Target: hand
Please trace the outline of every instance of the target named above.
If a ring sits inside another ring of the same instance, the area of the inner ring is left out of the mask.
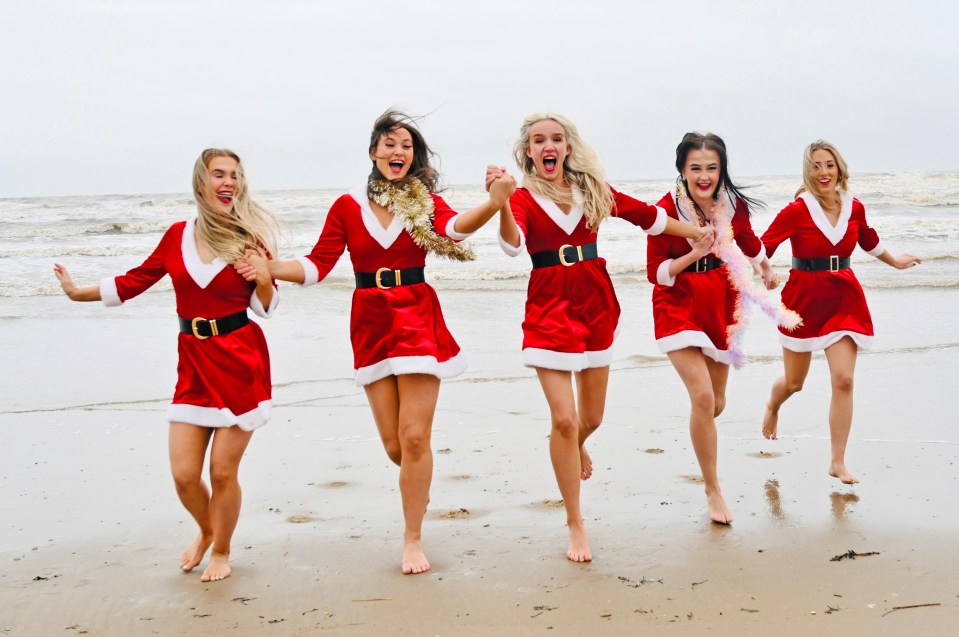
[[[698,237],[694,238],[694,242],[695,241],[703,240],[708,237],[710,245],[715,241],[715,229],[710,225],[706,225],[708,226],[696,227],[699,232]]]
[[[492,165],[488,165],[486,171],[485,186],[487,191],[489,192],[492,182],[496,179],[508,174],[505,167]]]
[[[779,278],[775,271],[767,264],[765,268],[761,272],[764,284],[767,290],[775,289],[779,284]]]
[[[273,284],[269,266],[269,258],[267,254],[261,247],[256,250],[247,249],[243,259],[233,265],[237,271],[246,281],[255,282],[259,285]]]
[[[907,253],[905,253],[894,259],[894,267],[901,269],[906,269],[917,265],[922,262],[921,258],[915,256]]]
[[[75,295],[78,289],[78,288],[66,268],[58,263],[54,263],[54,273],[60,284],[65,294],[70,298],[75,300]]]
[[[492,181],[491,184],[486,184],[490,194],[490,200],[498,210],[503,206],[516,189],[516,183],[514,178],[506,172]]]
[[[709,228],[708,231],[701,234],[699,238],[695,240],[692,248],[692,252],[696,257],[698,259],[709,254],[713,245],[715,236],[711,228]],[[706,228],[700,228],[703,230],[707,230]]]

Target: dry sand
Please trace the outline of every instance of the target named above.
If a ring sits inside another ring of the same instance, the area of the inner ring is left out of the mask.
[[[565,561],[566,529],[547,453],[548,413],[535,376],[518,365],[517,334],[484,348],[484,335],[515,329],[517,308],[492,318],[467,300],[453,298],[449,319],[474,363],[466,377],[443,384],[433,441],[435,472],[424,542],[434,570],[408,577],[399,572],[402,526],[396,471],[382,452],[363,393],[350,382],[341,306],[347,291],[332,290],[316,321],[334,321],[324,339],[337,345],[322,360],[315,356],[323,343],[302,341],[314,328],[302,319],[268,327],[277,382],[274,421],[255,435],[240,472],[246,500],[234,541],[233,576],[221,583],[200,583],[201,567],[191,574],[178,573],[176,558],[195,532],[176,499],[167,467],[164,388],[172,384],[172,339],[147,337],[169,327],[169,299],[156,298],[119,316],[98,308],[28,326],[9,320],[3,354],[20,353],[22,365],[4,379],[12,407],[0,415],[0,635],[625,635],[638,633],[744,635],[952,635],[959,622],[957,433],[945,419],[942,397],[955,394],[956,347],[863,355],[857,371],[857,407],[848,464],[864,481],[848,487],[827,476],[826,363],[815,358],[808,385],[781,412],[782,441],[768,442],[759,436],[759,416],[778,360],[763,356],[730,378],[728,411],[720,418],[720,477],[736,520],[730,528],[710,524],[686,425],[688,405],[680,382],[664,358],[634,344],[650,335],[626,335],[612,373],[606,422],[589,443],[596,470],[584,487],[583,500],[595,560],[584,566]],[[874,555],[831,561],[850,550]],[[315,373],[295,372],[312,357]],[[48,336],[38,343],[26,337],[41,332]]]

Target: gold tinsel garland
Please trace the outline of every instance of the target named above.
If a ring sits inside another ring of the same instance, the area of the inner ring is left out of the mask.
[[[446,237],[439,236],[433,228],[434,204],[429,191],[420,180],[410,177],[404,181],[402,186],[398,187],[388,180],[371,180],[368,184],[368,193],[371,200],[387,209],[395,216],[399,218],[415,243],[428,252],[447,258],[460,261],[470,261],[476,259],[471,247],[467,244],[459,244]]]

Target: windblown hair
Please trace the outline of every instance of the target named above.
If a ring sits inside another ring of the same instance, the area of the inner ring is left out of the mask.
[[[849,174],[847,164],[837,149],[830,143],[821,139],[808,145],[804,151],[803,160],[803,185],[796,191],[795,198],[804,192],[810,192],[822,205],[826,204],[818,194],[815,164],[811,155],[817,150],[824,150],[832,154],[838,168],[838,179],[837,188],[843,190],[847,189]]]
[[[724,141],[717,135],[711,133],[687,132],[676,149],[676,168],[680,174],[680,178],[687,192],[692,192],[682,175],[689,153],[695,150],[712,150],[718,154],[720,162],[720,182],[714,192],[713,197],[717,199],[723,187],[734,202],[741,199],[745,202],[750,216],[756,208],[765,208],[765,204],[761,201],[747,196],[742,192],[742,188],[733,183],[729,174],[728,157]],[[706,212],[699,209],[699,205],[690,197],[701,216]]]
[[[396,110],[390,109],[383,113],[374,123],[370,138],[369,153],[373,153],[378,146],[380,139],[390,132],[399,128],[405,129],[411,136],[413,144],[413,159],[409,170],[403,180],[394,180],[393,184],[400,188],[406,179],[414,177],[423,183],[432,194],[438,191],[439,173],[432,167],[431,162],[436,155],[429,147],[416,125],[418,118],[411,117]],[[378,170],[374,161],[368,181],[388,179]]]
[[[273,212],[250,198],[247,184],[239,156],[231,150],[210,148],[203,151],[195,163],[193,178],[193,191],[198,206],[197,233],[210,247],[215,255],[231,263],[241,259],[247,249],[263,248],[271,255],[276,256],[280,231],[280,221]],[[230,157],[238,162],[232,213],[227,216],[211,207],[204,198],[204,191],[209,183],[209,164],[215,157]]]
[[[572,206],[574,202],[571,194],[558,189],[547,180],[537,175],[534,161],[526,154],[530,144],[530,129],[536,123],[545,120],[551,120],[563,127],[570,152],[563,162],[563,174],[567,183],[581,192],[584,199],[583,208],[588,227],[595,231],[601,222],[610,216],[614,202],[611,191],[605,179],[605,174],[597,152],[581,138],[577,129],[571,121],[561,115],[535,113],[525,118],[521,127],[520,136],[513,148],[515,161],[524,174],[523,185],[530,191],[560,204]]]

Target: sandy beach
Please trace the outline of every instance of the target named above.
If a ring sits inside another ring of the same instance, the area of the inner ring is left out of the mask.
[[[435,471],[424,541],[434,569],[418,577],[399,573],[402,526],[396,472],[380,447],[363,392],[352,384],[347,329],[348,285],[334,284],[306,291],[285,286],[279,314],[264,324],[274,357],[274,420],[256,434],[241,468],[246,500],[234,540],[233,577],[214,585],[178,571],[175,560],[194,532],[168,478],[164,414],[175,366],[171,292],[152,293],[118,310],[42,297],[51,318],[4,320],[4,376],[10,407],[0,415],[5,441],[0,451],[0,635],[307,635],[412,635],[631,634],[650,629],[666,634],[950,634],[959,619],[959,550],[952,542],[959,527],[955,504],[957,435],[943,397],[953,393],[958,347],[946,330],[949,311],[937,290],[912,291],[909,299],[919,323],[900,330],[901,296],[896,290],[872,291],[870,299],[882,340],[860,359],[849,465],[864,481],[850,488],[828,477],[827,378],[824,359],[816,357],[807,387],[783,409],[780,441],[768,442],[759,435],[759,418],[769,384],[780,368],[772,325],[755,315],[747,344],[753,362],[730,377],[728,408],[720,420],[720,476],[736,520],[730,528],[710,524],[686,425],[689,406],[681,384],[650,336],[649,285],[631,276],[616,280],[625,315],[611,378],[606,422],[589,443],[597,470],[582,494],[595,560],[582,566],[564,560],[567,530],[547,454],[548,411],[533,372],[518,364],[523,282],[512,281],[482,295],[437,283],[450,325],[471,360],[466,376],[444,383],[433,438]],[[831,560],[849,551],[873,555]]]

